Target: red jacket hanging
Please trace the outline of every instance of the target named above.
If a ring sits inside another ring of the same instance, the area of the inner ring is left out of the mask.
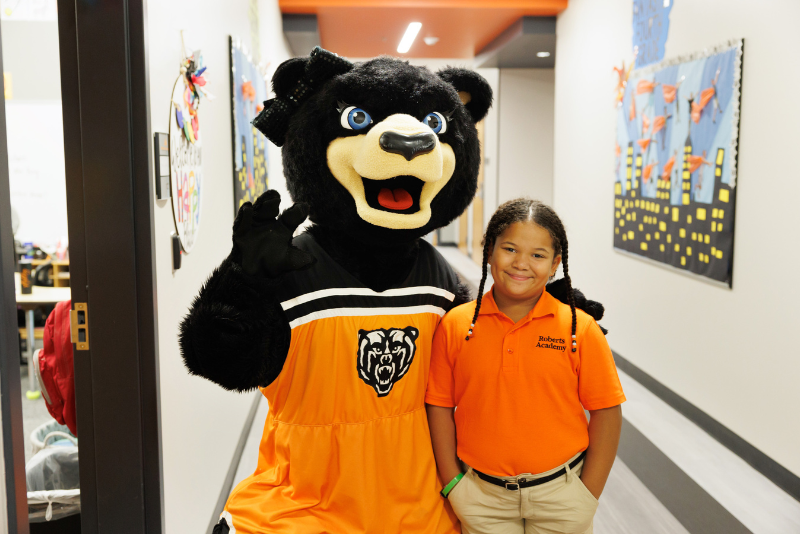
[[[38,354],[38,365],[40,376],[40,383],[49,413],[61,424],[65,424],[76,437],[77,433],[73,356],[73,350],[70,332],[70,319],[71,301],[58,302],[46,322],[43,335],[44,347]]]

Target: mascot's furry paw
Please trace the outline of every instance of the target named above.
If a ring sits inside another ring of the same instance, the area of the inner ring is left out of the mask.
[[[233,233],[233,240],[241,255],[241,265],[246,275],[275,278],[287,272],[309,268],[316,260],[312,256],[292,245],[293,232],[308,217],[309,207],[304,203],[295,204],[278,216],[281,195],[275,190],[268,190],[259,197],[254,204],[247,202],[242,205],[234,222]]]
[[[246,391],[271,383],[281,371],[290,344],[291,330],[280,305],[273,297],[270,285],[279,282],[247,277],[240,266],[228,258],[212,275],[203,287],[180,326],[179,342],[185,365],[191,374],[202,376],[218,384],[227,390]]]
[[[573,294],[575,303],[575,307],[582,310],[591,316],[597,321],[601,320],[604,314],[604,306],[599,302],[587,299],[580,290],[573,288]],[[568,303],[568,287],[565,279],[562,278],[551,283],[546,286],[546,291],[563,303]],[[601,326],[600,327],[604,334],[608,334],[608,330]]]

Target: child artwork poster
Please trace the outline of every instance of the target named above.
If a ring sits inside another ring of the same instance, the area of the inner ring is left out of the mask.
[[[198,124],[198,120],[193,121],[189,112],[190,104],[185,100],[191,91],[183,74],[178,77],[173,90],[169,134],[169,150],[171,195],[174,221],[183,250],[187,253],[191,251],[196,241],[200,226],[202,181],[202,145],[199,135],[186,133],[192,123]]]
[[[183,58],[180,64],[180,73],[175,83],[171,97],[169,128],[169,163],[170,185],[174,222],[184,252],[190,253],[196,241],[200,226],[203,184],[202,167],[202,137],[199,111],[201,99],[213,100],[213,95],[206,89],[207,81],[205,76],[207,69],[200,49],[187,54],[183,33],[181,31],[182,52]]]
[[[253,202],[268,188],[267,155],[266,138],[257,131],[251,123],[256,116],[263,108],[263,103],[267,98],[267,87],[263,72],[252,61],[246,50],[239,41],[230,37],[231,59],[231,80],[232,112],[234,191],[234,213],[238,212],[239,207],[247,201]]]
[[[631,72],[617,110],[617,125],[614,209],[614,248],[730,286],[732,277],[740,95],[743,47],[743,40],[735,40],[724,45],[689,56],[666,61]]]

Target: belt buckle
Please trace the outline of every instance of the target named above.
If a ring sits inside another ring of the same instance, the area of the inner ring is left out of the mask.
[[[514,481],[507,481],[505,484],[505,489],[511,491],[516,491],[520,489],[519,484],[516,480]]]

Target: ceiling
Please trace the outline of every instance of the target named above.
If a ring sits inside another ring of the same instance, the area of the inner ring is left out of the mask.
[[[316,14],[321,46],[342,56],[362,58],[385,54],[413,58],[472,58],[522,16],[555,16],[567,8],[567,0],[278,0],[283,14]],[[397,54],[397,47],[410,22],[422,22],[422,29],[407,54]],[[428,46],[424,40],[427,36],[438,38],[438,42]]]

